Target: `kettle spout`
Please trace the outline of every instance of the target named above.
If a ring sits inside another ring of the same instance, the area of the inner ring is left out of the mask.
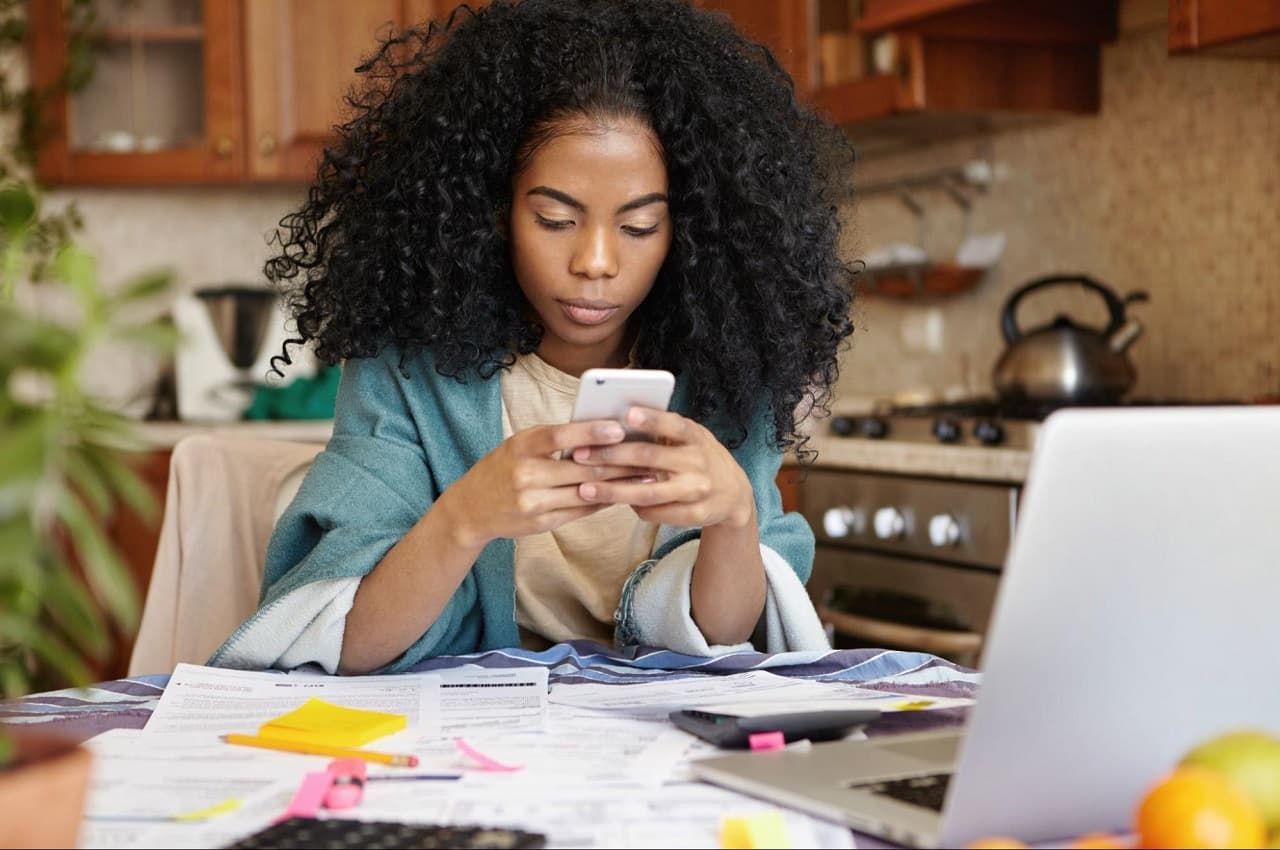
[[[1122,353],[1142,334],[1144,327],[1137,319],[1131,319],[1119,329],[1109,341],[1109,348],[1116,353]]]

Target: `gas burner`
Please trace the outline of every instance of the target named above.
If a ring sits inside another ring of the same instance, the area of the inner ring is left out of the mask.
[[[1241,404],[1238,400],[1196,400],[1157,398],[1143,398],[1122,401],[1118,404],[1066,404],[977,397],[947,403],[912,405],[887,405],[862,414],[833,416],[829,426],[830,434],[841,437],[906,442],[934,443],[955,446],[1030,449],[1039,423],[1054,411],[1069,406],[1168,406]]]

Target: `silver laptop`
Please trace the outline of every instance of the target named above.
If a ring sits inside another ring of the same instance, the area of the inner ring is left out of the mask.
[[[807,752],[778,751],[713,757],[693,764],[697,777],[902,843],[919,846],[959,846],[986,835],[1011,835],[1030,842],[1067,838],[1091,830],[1128,830],[1140,795],[1195,742],[1242,724],[1276,729],[1280,709],[1280,407],[1215,407],[1071,409],[1050,416],[1040,432],[981,665],[984,683],[965,730],[813,745]]]

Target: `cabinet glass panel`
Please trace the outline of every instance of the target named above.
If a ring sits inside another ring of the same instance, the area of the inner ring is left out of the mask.
[[[202,144],[204,136],[204,34],[200,0],[106,0],[100,7],[92,41],[94,68],[90,83],[70,99],[70,143],[73,150],[122,153],[153,152]]]

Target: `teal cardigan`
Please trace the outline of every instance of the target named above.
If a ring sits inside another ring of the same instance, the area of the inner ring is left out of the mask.
[[[252,641],[254,623],[273,607],[286,604],[289,593],[313,581],[366,576],[429,509],[436,497],[502,441],[500,377],[455,379],[438,374],[429,352],[405,358],[401,372],[401,351],[390,347],[377,357],[349,360],[344,367],[337,397],[333,436],[310,468],[295,498],[278,521],[268,547],[258,611],[228,639],[208,662],[216,666],[243,641]],[[399,672],[428,657],[520,646],[515,614],[514,547],[512,539],[498,539],[488,544],[432,626],[383,672]],[[731,453],[751,479],[763,543],[781,555],[804,583],[812,569],[814,534],[800,514],[784,514],[775,480],[782,456],[771,444],[772,420],[764,406],[752,423],[748,439]],[[699,529],[662,526],[650,559],[638,565],[626,584],[616,618],[615,638],[621,646],[640,636],[630,608],[636,584],[663,555],[698,535]],[[688,386],[678,380],[671,409],[687,412]],[[298,633],[308,625],[299,621]]]

